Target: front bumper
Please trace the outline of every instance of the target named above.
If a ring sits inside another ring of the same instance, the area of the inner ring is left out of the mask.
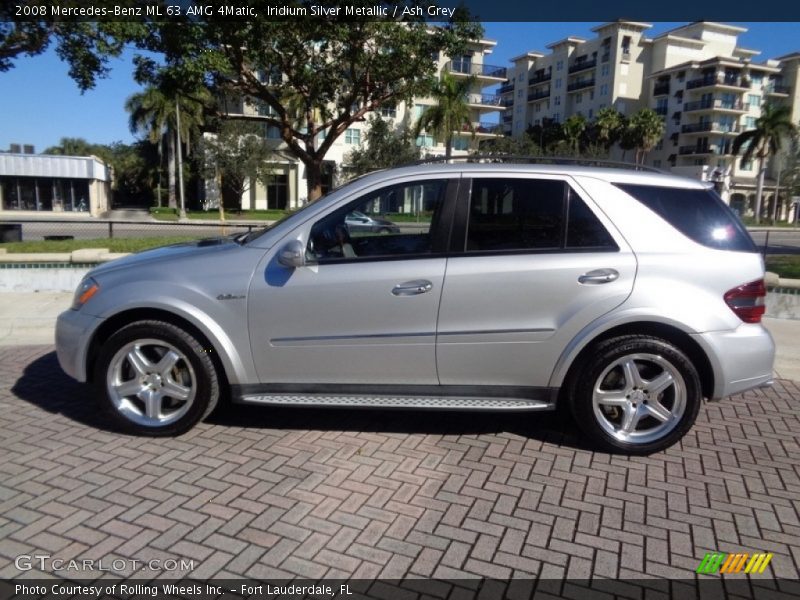
[[[60,314],[57,320],[55,338],[57,358],[62,369],[70,376],[83,383],[87,380],[86,361],[90,340],[93,333],[100,321],[97,317],[75,310],[70,309]]]
[[[715,381],[713,399],[718,399],[772,383],[775,352],[775,345],[771,335],[761,324],[743,324],[733,331],[709,332],[692,336],[703,348],[711,363]]]

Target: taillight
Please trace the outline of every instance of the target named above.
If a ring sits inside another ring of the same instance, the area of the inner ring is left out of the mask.
[[[766,290],[764,280],[760,279],[739,286],[728,291],[724,295],[724,299],[726,303],[741,320],[747,323],[759,323],[766,310],[765,304]]]

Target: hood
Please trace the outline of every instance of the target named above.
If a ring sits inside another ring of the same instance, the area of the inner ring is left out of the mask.
[[[193,258],[209,254],[214,254],[224,251],[229,251],[235,248],[242,248],[239,244],[234,241],[234,235],[225,237],[212,238],[169,245],[139,252],[99,265],[88,274],[92,276],[101,275],[112,271],[143,266],[149,266],[190,256]]]

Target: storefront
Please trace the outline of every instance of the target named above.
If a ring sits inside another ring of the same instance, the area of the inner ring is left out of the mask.
[[[108,210],[110,198],[110,169],[96,157],[81,157],[45,155],[0,153],[0,210],[4,212],[81,212],[97,216]]]

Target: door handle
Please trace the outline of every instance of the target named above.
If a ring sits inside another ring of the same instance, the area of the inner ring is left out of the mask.
[[[578,277],[578,282],[582,284],[598,284],[609,283],[619,278],[619,272],[614,269],[597,269],[588,272]]]
[[[433,286],[431,282],[427,280],[415,280],[402,283],[395,286],[392,290],[392,294],[396,296],[407,296],[423,294],[430,291]]]

